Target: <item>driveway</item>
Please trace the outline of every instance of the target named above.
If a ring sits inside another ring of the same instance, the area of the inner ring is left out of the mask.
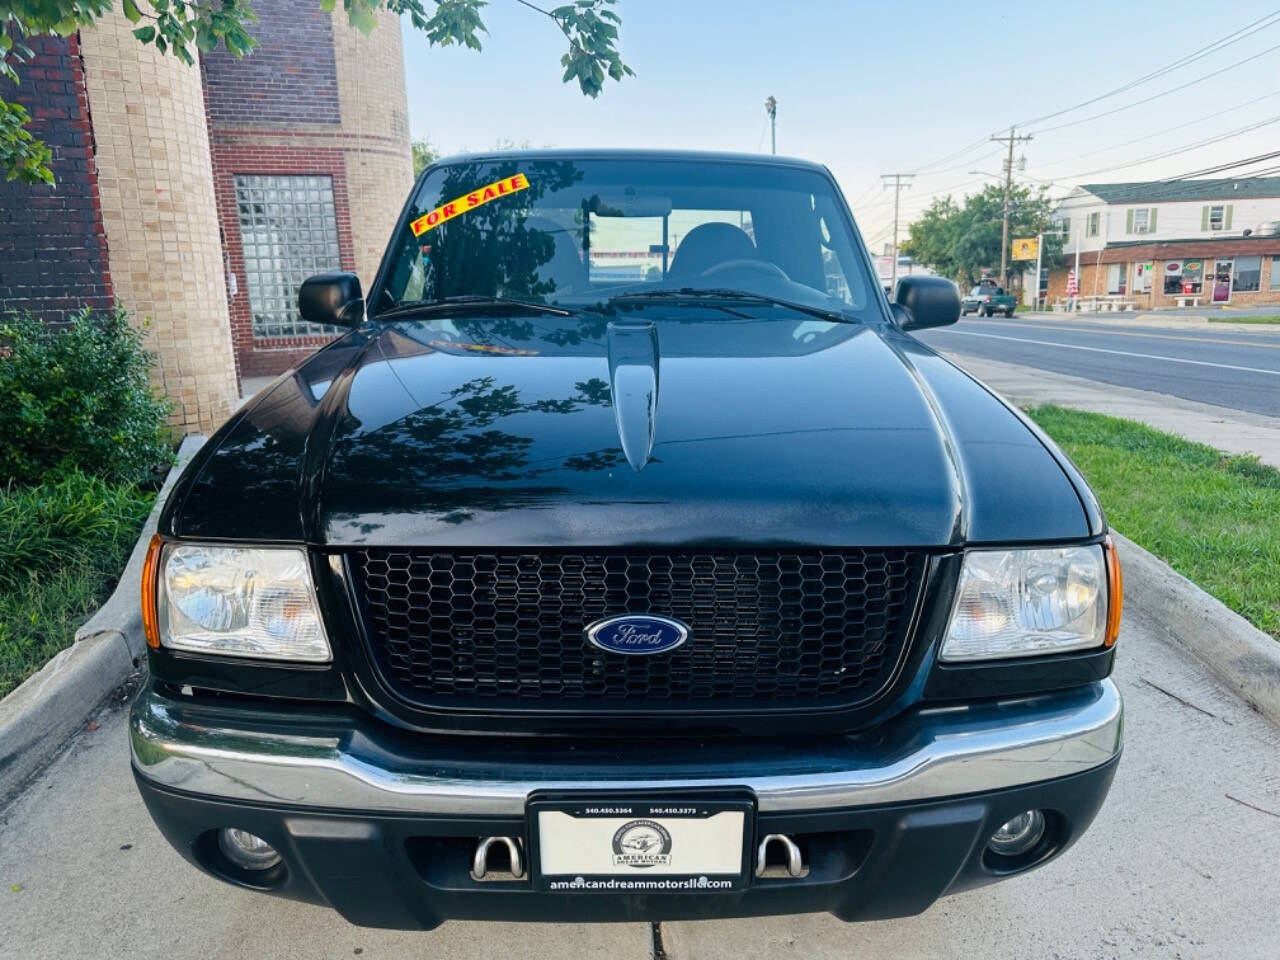
[[[744,921],[661,924],[662,951],[672,960],[782,958],[1029,958],[1215,958],[1276,960],[1280,934],[1280,732],[1207,677],[1205,667],[1162,641],[1160,625],[1130,616],[1123,627],[1117,676],[1127,703],[1126,748],[1111,796],[1091,831],[1065,857],[1026,877],[944,900],[920,917],[852,926],[819,915]],[[128,769],[123,710],[107,710],[70,750],[0,816],[0,956],[16,960],[278,958],[458,958],[601,958],[627,960],[654,956],[654,931],[649,925],[577,926],[450,923],[428,934],[357,929],[326,909],[248,894],[203,877],[173,853],[151,824],[135,792]]]

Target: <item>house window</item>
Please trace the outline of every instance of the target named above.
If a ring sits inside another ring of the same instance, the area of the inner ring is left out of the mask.
[[[1098,236],[1100,228],[1100,212],[1089,213],[1087,220],[1086,237],[1094,237]]]
[[[1155,232],[1156,228],[1157,209],[1153,208],[1137,208],[1129,210],[1128,217],[1127,232],[1133,234],[1146,234]]]
[[[1133,233],[1144,233],[1148,232],[1148,223],[1149,211],[1145,208],[1141,208],[1133,211]]]
[[[1232,288],[1234,292],[1251,292],[1260,290],[1261,256],[1241,256],[1234,259],[1234,275]]]
[[[1280,290],[1280,256],[1273,256],[1271,262],[1270,289],[1274,291]]]
[[[1208,226],[1211,231],[1220,231],[1224,229],[1225,217],[1225,206],[1219,205],[1208,207]]]
[[[260,338],[325,335],[338,332],[336,327],[303,322],[297,310],[297,294],[302,281],[316,273],[341,269],[332,181],[329,176],[261,176],[237,175],[234,180],[245,269],[245,281],[251,309],[253,337]]]
[[[1127,264],[1112,264],[1108,266],[1107,281],[1107,295],[1125,295],[1127,286]]]
[[[1069,217],[1063,217],[1052,224],[1056,232],[1061,235],[1064,239],[1070,237],[1070,228],[1071,222]]]

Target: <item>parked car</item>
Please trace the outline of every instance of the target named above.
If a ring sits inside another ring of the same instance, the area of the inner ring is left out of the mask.
[[[1012,295],[1006,294],[1004,288],[992,285],[981,284],[972,288],[968,294],[961,300],[960,316],[966,316],[970,313],[975,313],[989,318],[996,313],[1002,313],[1007,317],[1013,317],[1017,305],[1016,298]]]
[[[1121,751],[1122,702],[1110,678],[1121,609],[1120,572],[1101,509],[1073,464],[1034,425],[910,333],[957,321],[959,295],[950,280],[905,276],[888,303],[832,175],[822,166],[786,159],[673,153],[530,151],[458,158],[432,166],[417,180],[367,297],[352,273],[314,276],[298,294],[301,317],[349,331],[260,393],[214,434],[182,474],[164,508],[141,583],[150,674],[131,711],[132,764],[143,799],[166,838],[196,867],[239,887],[331,906],[357,925],[428,929],[449,918],[558,921],[651,920],[828,911],[848,921],[916,914],[945,894],[1020,875],[1063,854],[1089,826],[1107,794]]]

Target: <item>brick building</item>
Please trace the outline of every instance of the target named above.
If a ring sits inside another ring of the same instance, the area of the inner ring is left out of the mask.
[[[30,310],[54,322],[85,304],[100,309],[117,300],[140,322],[147,317],[149,344],[159,357],[157,380],[176,405],[175,422],[182,428],[208,431],[227,417],[239,393],[239,378],[282,372],[332,337],[332,332],[300,322],[295,305],[297,285],[309,274],[329,269],[355,270],[368,285],[412,180],[399,20],[385,12],[368,38],[320,10],[317,0],[266,0],[256,5],[258,49],[244,61],[216,51],[192,69],[136,41],[124,16],[114,12],[74,37],[38,40],[20,86],[4,88],[4,96],[28,106],[36,133],[53,148],[56,188],[0,183],[0,310]]]
[[[1068,273],[1079,263],[1079,296],[1121,298],[1141,309],[1190,303],[1280,303],[1280,176],[1251,178],[1083,185],[1072,191],[1055,210],[1054,222],[1064,239],[1064,266],[1049,273],[1046,297],[1050,304],[1067,299]]]

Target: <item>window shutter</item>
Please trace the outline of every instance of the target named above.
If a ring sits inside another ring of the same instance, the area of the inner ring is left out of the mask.
[[[1229,204],[1225,207],[1223,230],[1230,230],[1232,225],[1233,205]]]
[[[1134,227],[1134,211],[1131,207],[1127,212],[1126,231],[1127,234],[1132,234]]]
[[[1157,208],[1152,207],[1149,211],[1148,226],[1148,232],[1153,234],[1156,230],[1157,220]]]
[[[1203,206],[1202,211],[1201,230],[1206,232],[1209,228],[1209,206]]]

